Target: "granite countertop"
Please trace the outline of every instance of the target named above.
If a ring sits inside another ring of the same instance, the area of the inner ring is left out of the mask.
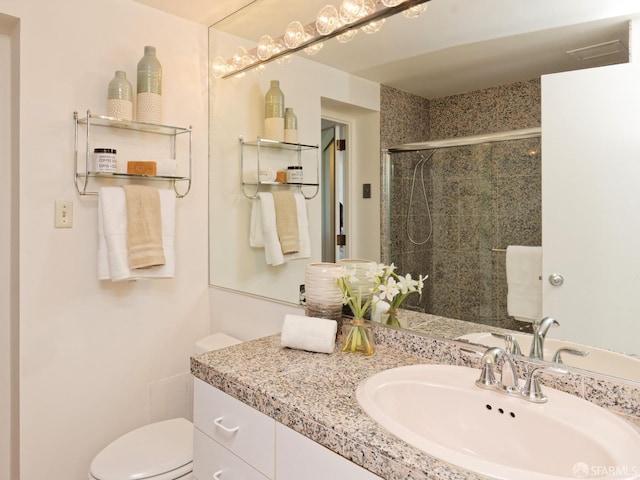
[[[377,372],[399,366],[429,362],[419,357],[380,344],[373,357],[341,352],[339,348],[331,355],[282,348],[279,334],[192,357],[191,370],[195,376],[385,479],[390,480],[437,479],[474,480],[486,478],[427,455],[389,433],[369,417],[360,407],[356,399],[355,390],[360,381]]]

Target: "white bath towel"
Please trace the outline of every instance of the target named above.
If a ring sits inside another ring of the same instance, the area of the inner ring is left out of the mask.
[[[285,317],[281,334],[281,345],[284,347],[322,353],[332,353],[335,347],[337,328],[337,321],[314,317],[310,317],[287,314]]]
[[[175,223],[175,194],[172,190],[164,189],[159,189],[163,240],[163,247],[165,258],[165,265],[134,270],[129,269],[129,262],[127,242],[127,226],[126,203],[124,190],[120,187],[104,187],[99,190],[98,221],[98,279],[105,280],[120,281],[147,278],[172,278],[175,274],[175,254],[174,245]]]
[[[251,247],[258,248],[264,248],[266,263],[273,266],[280,265],[288,261],[306,258],[310,258],[311,249],[308,218],[304,196],[299,193],[295,193],[298,221],[298,230],[300,246],[299,252],[285,255],[283,254],[279,240],[276,226],[275,207],[272,194],[268,192],[262,192],[253,200],[250,223],[250,234],[249,242]]]
[[[531,322],[542,318],[542,247],[528,246],[508,246],[506,254],[506,272],[508,288],[507,301],[508,314],[517,320],[525,322]]]

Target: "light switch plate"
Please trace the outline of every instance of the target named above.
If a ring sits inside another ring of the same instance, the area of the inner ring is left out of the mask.
[[[55,203],[55,228],[71,228],[73,225],[73,201],[67,201],[57,200]]]

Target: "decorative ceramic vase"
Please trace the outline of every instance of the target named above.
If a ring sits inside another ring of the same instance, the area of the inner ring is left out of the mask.
[[[162,122],[162,67],[156,56],[156,49],[152,46],[145,46],[144,51],[144,55],[138,63],[137,68],[137,96],[136,117],[137,121],[141,122],[159,124]]]
[[[110,82],[108,86],[107,116],[118,119],[131,121],[133,118],[133,99],[132,84],[127,80],[125,71],[116,71],[114,77]]]
[[[337,283],[337,277],[341,271],[341,267],[337,263],[309,263],[305,269],[305,293],[306,299],[305,312],[307,316],[337,320],[341,320],[342,315],[343,295]]]
[[[372,295],[372,290],[375,285],[375,280],[370,277],[370,269],[376,266],[376,262],[362,259],[344,259],[337,262],[348,271],[350,279],[350,284],[355,293],[360,293],[363,303],[370,299]]]
[[[284,141],[290,143],[298,143],[298,127],[297,118],[293,111],[293,108],[285,108],[285,114]]]
[[[277,141],[285,141],[285,106],[284,94],[280,88],[278,80],[271,80],[271,86],[265,96],[264,138]]]
[[[348,324],[344,324],[342,328],[344,341],[342,349],[344,352],[361,353],[367,355],[373,355],[375,352],[375,342],[372,328],[366,324],[363,319],[357,319],[353,318]]]

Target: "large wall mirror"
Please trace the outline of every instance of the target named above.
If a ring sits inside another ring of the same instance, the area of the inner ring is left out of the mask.
[[[640,15],[640,8],[634,0],[607,2],[588,0],[526,2],[522,0],[431,0],[421,17],[410,19],[400,14],[387,19],[379,32],[369,35],[359,32],[348,44],[329,39],[313,57],[302,52],[266,65],[262,73],[246,72],[243,77],[210,80],[210,281],[212,285],[297,305],[307,263],[323,260],[322,221],[327,217],[321,194],[305,200],[310,242],[309,255],[274,266],[267,264],[264,249],[251,247],[253,197],[256,191],[242,186],[259,168],[284,169],[295,160],[290,152],[273,152],[250,145],[263,135],[264,97],[273,79],[279,81],[287,105],[297,113],[299,142],[319,148],[302,153],[305,175],[317,175],[309,183],[321,182],[327,125],[340,125],[348,146],[344,159],[343,212],[348,257],[392,261],[407,271],[431,275],[423,301],[411,307],[479,325],[471,331],[529,330],[531,326],[511,320],[504,310],[504,248],[509,245],[543,245],[543,310],[562,324],[548,336],[636,356],[640,353],[640,311],[634,306],[640,263],[634,244],[639,236],[633,211],[640,203],[633,180],[640,170],[633,159],[640,150],[634,84],[640,84],[639,66],[630,61],[630,22]],[[290,2],[258,0],[210,28],[210,57],[232,58],[240,47],[251,50],[263,35],[280,36],[292,20],[310,23],[327,1]],[[501,142],[442,149],[432,156],[423,151],[381,156],[381,150],[399,145],[541,127],[542,136],[518,141],[519,145]],[[426,203],[419,194],[409,202],[417,173],[425,173]],[[634,374],[612,366],[604,372],[640,382],[640,368]],[[550,273],[564,273],[565,285],[556,289],[546,280]],[[429,237],[427,251],[420,251],[408,238],[419,241]],[[424,257],[423,266],[409,263]],[[616,174],[605,180],[604,171]]]

